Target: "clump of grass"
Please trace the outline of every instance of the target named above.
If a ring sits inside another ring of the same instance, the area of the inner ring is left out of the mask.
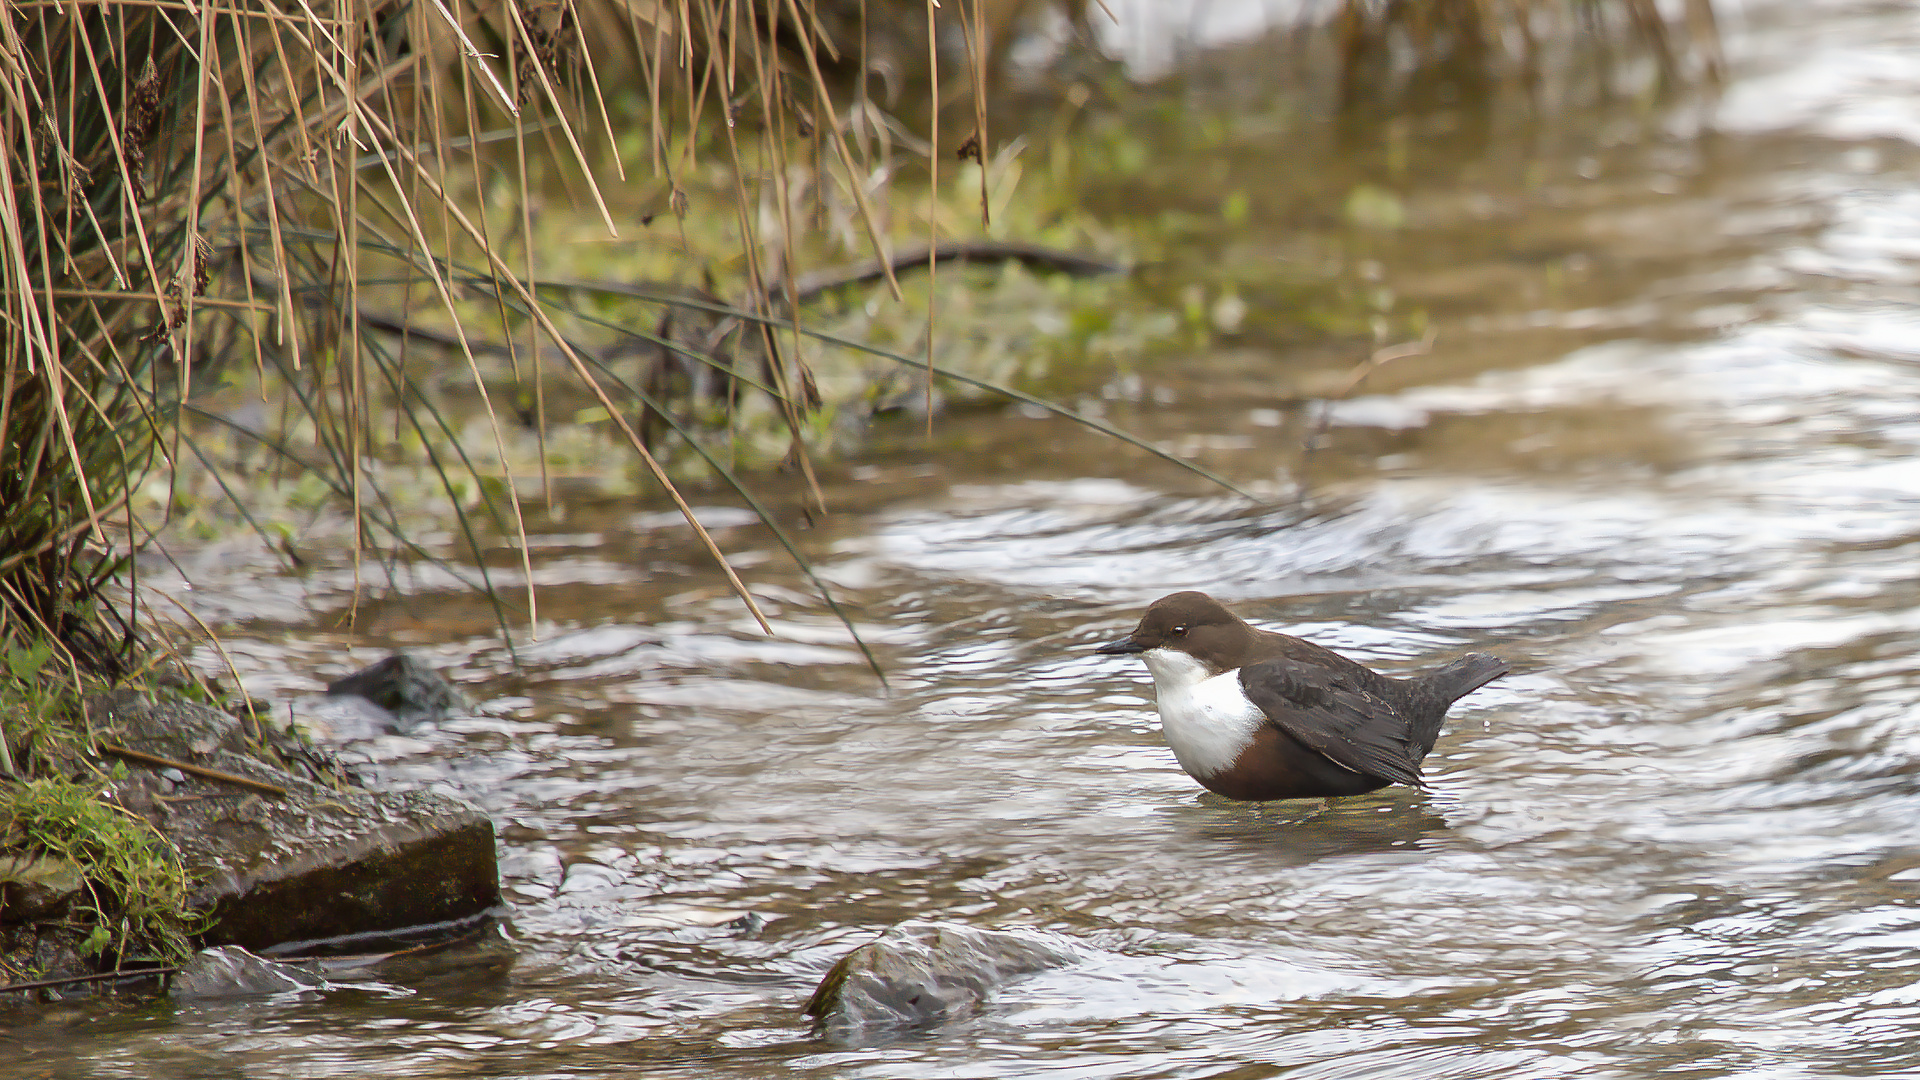
[[[80,868],[85,880],[85,899],[67,913],[83,956],[110,957],[120,965],[139,958],[173,963],[191,954],[191,939],[205,921],[187,906],[191,885],[175,851],[148,821],[102,799],[102,790],[116,777],[97,777],[87,780],[48,777],[0,786],[0,847],[55,859]]]
[[[53,643],[45,641],[30,647],[15,646],[0,655],[0,767],[8,776],[0,785],[0,850],[72,867],[83,881],[84,900],[69,906],[64,917],[80,954],[116,965],[143,958],[173,962],[191,953],[191,938],[205,920],[188,907],[190,883],[173,846],[147,821],[103,797],[108,788],[125,779],[124,767],[116,765],[112,773],[99,772],[80,700],[80,686],[52,671]]]
[[[72,685],[50,671],[55,645],[45,639],[30,645],[15,645],[0,652],[5,667],[0,672],[0,775],[23,778],[38,775],[65,775],[79,769],[91,752],[84,724],[78,722],[79,713]]]

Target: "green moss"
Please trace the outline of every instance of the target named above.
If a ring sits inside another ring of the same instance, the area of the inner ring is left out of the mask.
[[[98,777],[83,781],[50,777],[8,783],[0,789],[0,847],[61,860],[79,868],[85,879],[84,900],[69,912],[84,955],[109,954],[122,962],[138,957],[177,961],[192,953],[190,938],[205,920],[188,909],[189,882],[174,850],[147,821],[102,799],[103,788],[116,777]]]
[[[84,881],[80,898],[64,914],[83,955],[104,955],[122,962],[137,958],[179,960],[192,952],[189,938],[205,920],[188,907],[189,883],[173,847],[145,820],[108,800],[108,791],[124,778],[124,767],[116,765],[111,773],[100,773],[77,686],[51,664],[52,649],[44,645],[9,649],[0,676],[0,746],[8,778],[0,782],[0,855],[25,856],[12,865],[30,865],[37,861],[74,866]]]

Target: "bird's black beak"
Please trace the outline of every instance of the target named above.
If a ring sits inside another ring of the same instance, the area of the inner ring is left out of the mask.
[[[1140,653],[1146,651],[1145,647],[1134,641],[1130,636],[1098,647],[1095,652],[1102,655],[1123,655]]]

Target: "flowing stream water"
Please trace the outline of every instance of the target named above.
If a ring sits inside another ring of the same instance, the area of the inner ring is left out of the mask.
[[[1216,159],[1159,162],[1144,182],[1204,199],[1253,183],[1248,219],[1208,226],[1153,276],[1233,289],[1255,314],[1215,348],[1134,369],[1098,399],[1113,422],[1173,447],[1260,495],[1254,504],[1065,422],[998,410],[942,419],[932,445],[907,434],[827,478],[834,513],[803,537],[889,673],[883,692],[844,632],[739,510],[705,509],[780,630],[762,638],[671,515],[595,504],[535,540],[543,630],[512,665],[482,604],[432,575],[363,610],[349,654],[325,571],[304,583],[253,572],[227,550],[186,556],[201,613],[234,621],[226,646],[260,690],[312,688],[297,672],[337,673],[400,645],[457,668],[487,702],[481,714],[359,747],[392,781],[447,786],[482,804],[498,822],[509,916],[498,937],[322,994],[121,1009],[88,1003],[12,1013],[0,1075],[59,1077],[1326,1077],[1920,1076],[1920,116],[1920,15],[1902,5],[1820,5],[1731,28],[1736,76],[1716,99],[1658,108],[1620,104],[1467,134],[1441,109],[1415,124],[1410,167],[1393,183],[1405,221],[1365,239],[1366,277],[1434,319],[1434,352],[1392,362],[1331,409],[1298,402],[1343,378],[1357,356],[1288,345],[1272,270],[1362,246],[1333,215],[1266,198],[1248,177],[1304,155],[1334,204],[1368,173],[1331,134],[1277,146],[1227,77],[1185,92],[1238,117]],[[1517,672],[1463,701],[1428,764],[1432,794],[1397,788],[1333,804],[1237,805],[1200,792],[1161,743],[1142,666],[1093,654],[1158,594],[1206,588],[1261,624],[1301,634],[1389,670],[1413,670],[1473,647],[1506,656]],[[1006,984],[976,1016],[870,1047],[816,1041],[797,1008],[833,959],[900,920],[1043,928],[1084,944],[1087,961]]]

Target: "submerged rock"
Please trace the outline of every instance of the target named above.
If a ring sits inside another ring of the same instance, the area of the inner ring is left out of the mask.
[[[336,698],[351,696],[370,701],[392,717],[392,730],[404,732],[422,722],[440,723],[450,711],[465,707],[465,699],[451,683],[423,661],[404,653],[396,653],[376,663],[328,684],[327,695]]]
[[[1062,938],[1036,931],[983,930],[950,923],[906,922],[842,957],[825,975],[804,1008],[824,1036],[842,1042],[864,1042],[913,1028],[966,1017],[978,1008],[995,987],[1020,976],[1077,962],[1081,955]]]
[[[295,725],[318,744],[334,747],[405,733],[412,727],[381,705],[355,694],[302,694],[288,700],[287,711]]]
[[[200,951],[170,979],[168,993],[176,999],[192,1000],[327,989],[330,985],[324,978],[297,965],[268,960],[238,946],[225,946]]]

